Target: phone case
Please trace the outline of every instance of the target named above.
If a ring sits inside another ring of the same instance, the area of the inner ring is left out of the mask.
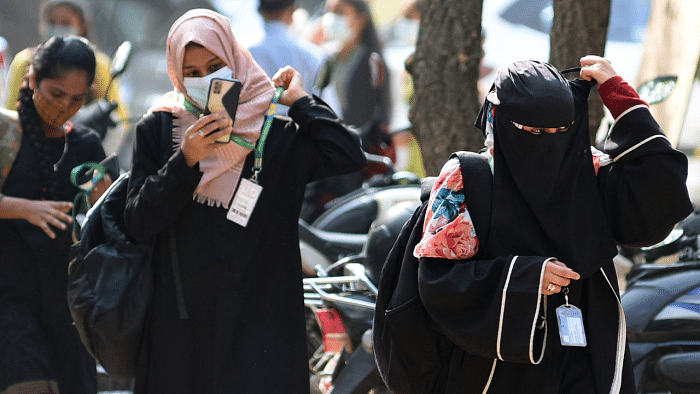
[[[241,81],[235,80],[218,78],[214,78],[210,83],[208,98],[205,110],[205,114],[213,113],[225,109],[229,115],[229,116],[235,123],[235,117],[237,110],[238,103],[240,92],[242,85]],[[215,142],[226,143],[230,142],[230,136],[224,136]]]

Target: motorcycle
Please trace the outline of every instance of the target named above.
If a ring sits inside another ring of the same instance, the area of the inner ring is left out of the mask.
[[[389,393],[382,380],[375,362],[372,344],[372,324],[379,277],[383,263],[403,225],[410,218],[419,202],[407,201],[395,205],[374,221],[368,235],[367,241],[358,255],[345,257],[325,269],[317,265],[317,277],[304,278],[304,298],[307,314],[307,334],[310,358],[309,363],[312,394],[344,394]]]
[[[119,124],[113,119],[113,113],[118,107],[118,103],[109,101],[103,97],[92,102],[82,107],[72,119],[73,123],[83,125],[96,131],[105,145],[108,132]],[[112,55],[110,65],[110,80],[105,91],[109,92],[113,82],[119,76],[124,73],[130,58],[133,46],[130,41],[123,41],[117,48]]]
[[[369,231],[374,220],[383,215],[392,207],[403,202],[414,202],[418,204],[421,190],[419,178],[414,174],[406,172],[393,172],[392,162],[389,158],[377,155],[367,154],[369,161],[383,164],[387,169],[385,174],[372,178],[361,188],[326,204],[324,212],[310,223],[300,217],[299,222],[299,233],[302,267],[307,278],[316,276],[317,266],[325,270],[334,262],[348,256],[359,254],[367,241]]]
[[[620,299],[627,318],[627,334],[637,390],[641,393],[667,392],[681,394],[700,393],[700,233],[700,212],[696,211],[694,215],[685,220],[662,242],[651,247],[640,249],[646,262],[633,265],[627,277],[627,287]],[[677,254],[677,261],[663,264],[656,260]]]

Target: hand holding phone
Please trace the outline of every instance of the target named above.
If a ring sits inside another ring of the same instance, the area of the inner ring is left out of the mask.
[[[235,119],[242,84],[239,80],[231,79],[213,78],[210,84],[207,102],[204,113],[205,115],[225,109],[232,121],[232,127]],[[230,142],[230,134],[217,140],[218,143],[226,143]]]

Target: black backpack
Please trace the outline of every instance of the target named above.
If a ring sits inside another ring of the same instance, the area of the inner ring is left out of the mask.
[[[412,255],[415,245],[421,240],[429,193],[434,179],[424,189],[421,198],[423,202],[403,228],[384,264],[380,279],[374,317],[373,335],[375,359],[383,380],[392,393],[403,394],[419,394],[438,393],[444,391],[455,345],[436,329],[420,298],[418,286],[418,274],[419,260]],[[491,209],[492,175],[487,160],[481,155],[471,152],[455,152],[450,157],[459,157],[464,179],[464,189],[467,205],[480,241],[480,245],[486,246],[490,227]],[[480,258],[485,253],[482,247],[474,258]]]
[[[137,356],[142,339],[147,311],[151,296],[153,275],[151,265],[152,245],[139,245],[130,240],[124,230],[123,214],[126,201],[129,173],[118,178],[88,213],[81,230],[81,240],[72,246],[69,268],[67,294],[70,312],[81,339],[87,350],[103,367],[112,376],[127,378],[134,377]]]
[[[69,309],[82,342],[88,351],[102,366],[109,375],[124,378],[135,378],[136,363],[141,347],[153,286],[153,271],[152,264],[153,244],[137,244],[127,234],[124,222],[124,216],[130,173],[125,173],[118,178],[88,212],[81,228],[80,241],[71,246],[67,291]],[[173,268],[176,297],[181,319],[188,319],[179,274],[179,264],[176,251],[174,229],[168,228],[168,237],[170,257]],[[161,163],[166,163],[171,153],[170,133],[166,132],[167,123],[162,122]]]

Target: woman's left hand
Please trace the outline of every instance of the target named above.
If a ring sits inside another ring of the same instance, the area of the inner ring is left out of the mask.
[[[300,73],[290,66],[286,66],[278,70],[272,78],[272,81],[275,87],[284,87],[285,90],[280,98],[279,103],[283,105],[290,106],[300,98],[309,95],[304,91],[303,82]]]

